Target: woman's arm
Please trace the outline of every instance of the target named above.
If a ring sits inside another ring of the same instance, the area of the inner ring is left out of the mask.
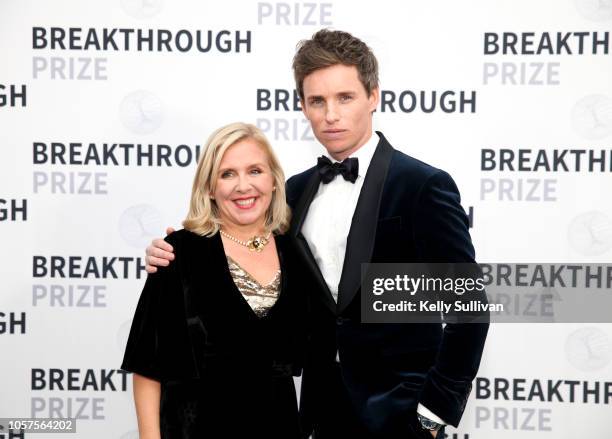
[[[161,389],[160,382],[135,373],[133,375],[133,390],[138,422],[139,435],[140,439],[161,439],[160,426],[160,419],[159,415],[160,409],[160,401]]]

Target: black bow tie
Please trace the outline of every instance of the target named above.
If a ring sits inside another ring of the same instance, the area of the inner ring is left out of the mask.
[[[341,174],[345,180],[354,183],[358,176],[358,158],[348,158],[341,162],[336,162],[332,163],[327,157],[322,156],[318,158],[317,164],[317,168],[320,175],[322,183],[326,184],[331,182],[337,175]]]

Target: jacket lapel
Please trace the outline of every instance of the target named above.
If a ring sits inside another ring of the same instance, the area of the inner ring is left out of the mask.
[[[361,264],[370,262],[374,245],[381,198],[388,170],[394,150],[381,133],[377,132],[380,137],[379,142],[370,164],[360,193],[347,240],[346,250],[341,279],[339,284],[337,313],[341,314],[351,302],[359,289],[361,282]]]
[[[315,168],[314,172],[309,179],[293,212],[290,230],[296,244],[297,250],[312,274],[313,274],[319,290],[321,291],[321,297],[328,308],[335,314],[336,312],[336,303],[328,287],[301,231],[302,226],[306,217],[310,205],[319,188],[320,180],[319,174]]]

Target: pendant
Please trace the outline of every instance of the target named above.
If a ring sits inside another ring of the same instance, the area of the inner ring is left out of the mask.
[[[251,252],[252,251],[261,252],[265,246],[268,242],[268,241],[269,240],[262,236],[256,236],[247,242],[247,246]]]

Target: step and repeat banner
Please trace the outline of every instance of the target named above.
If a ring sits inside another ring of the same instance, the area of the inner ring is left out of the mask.
[[[60,417],[77,418],[77,433],[59,434],[0,432],[0,438],[137,439],[131,377],[119,369],[133,313],[144,281],[144,247],[155,237],[163,236],[166,225],[178,228],[186,213],[196,161],[211,131],[234,120],[256,123],[268,135],[288,176],[312,166],[323,151],[301,113],[290,66],[296,43],[324,27],[349,31],[369,43],[380,61],[381,99],[373,123],[396,148],[449,172],[460,187],[479,261],[523,263],[612,263],[612,2],[606,0],[354,1],[296,2],[147,0],[71,1],[0,0],[0,383],[0,418]],[[480,371],[459,429],[448,429],[449,437],[462,439],[611,437],[612,421],[612,324],[492,324]],[[540,305],[517,302],[510,304],[519,312]]]

